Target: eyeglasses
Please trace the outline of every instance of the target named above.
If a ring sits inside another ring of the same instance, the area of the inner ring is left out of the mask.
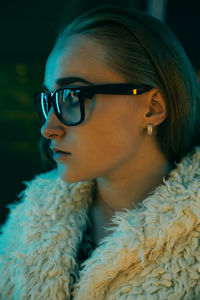
[[[89,116],[93,110],[94,104],[95,99],[91,100],[95,94],[101,94],[124,95],[138,95],[148,91],[153,87],[136,87],[135,85],[126,83],[118,84],[88,85],[90,86],[68,86],[59,88],[52,92],[46,92],[38,93],[34,95],[34,100],[39,117],[42,124],[45,122],[48,117],[48,114],[52,106],[56,115],[61,122],[62,123],[69,126],[74,126],[79,124],[84,121],[86,115]]]

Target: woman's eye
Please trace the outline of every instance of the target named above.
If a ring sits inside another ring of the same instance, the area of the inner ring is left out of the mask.
[[[68,105],[74,105],[79,104],[78,94],[77,96],[76,93],[72,92],[71,92],[67,94],[64,99],[64,103]]]
[[[77,96],[76,95],[75,96],[73,92],[69,97],[68,100],[70,104],[78,104],[79,102],[79,100]]]

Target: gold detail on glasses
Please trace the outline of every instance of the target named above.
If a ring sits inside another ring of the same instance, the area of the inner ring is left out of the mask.
[[[133,94],[136,95],[137,95],[137,89],[133,89]]]

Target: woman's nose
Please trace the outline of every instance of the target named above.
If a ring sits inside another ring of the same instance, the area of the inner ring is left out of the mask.
[[[55,113],[52,108],[52,110],[49,111],[48,116],[48,117],[45,122],[41,128],[41,135],[48,139],[55,139],[61,137],[65,134],[65,130],[64,126],[59,120],[55,114]]]

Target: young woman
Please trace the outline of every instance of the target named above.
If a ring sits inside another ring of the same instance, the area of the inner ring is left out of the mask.
[[[20,203],[13,204],[10,208],[10,215],[2,230],[0,249],[1,253],[0,275],[0,298],[8,300],[38,299],[111,300],[149,300],[200,299],[200,128],[200,91],[197,76],[180,44],[168,27],[152,17],[142,12],[107,6],[88,11],[62,30],[47,61],[44,79],[44,91],[35,96],[35,101],[42,123],[41,133],[49,142],[57,168],[38,176],[27,184],[27,188],[21,194]]]

